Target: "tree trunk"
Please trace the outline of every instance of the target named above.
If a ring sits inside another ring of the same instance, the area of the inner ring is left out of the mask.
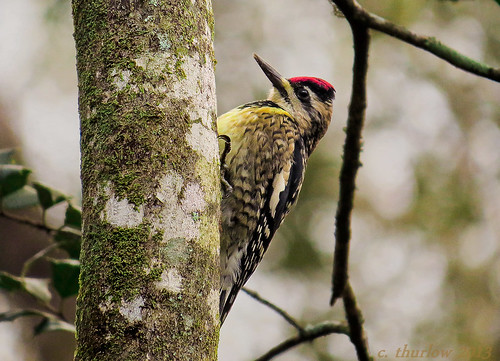
[[[219,201],[220,197],[218,147],[215,130],[215,95],[213,37],[213,16],[210,1],[174,0],[73,0],[81,127],[81,175],[83,187],[83,239],[81,261],[80,290],[77,302],[77,360],[216,360],[218,339],[219,247]]]

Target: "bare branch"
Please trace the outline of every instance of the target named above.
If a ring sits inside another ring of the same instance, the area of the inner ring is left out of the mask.
[[[340,323],[325,322],[311,327],[306,327],[302,333],[288,339],[273,348],[266,353],[255,360],[256,361],[263,361],[270,360],[274,357],[289,350],[290,349],[302,343],[313,341],[314,339],[335,333],[349,335],[349,329],[347,325]]]
[[[261,303],[267,306],[282,316],[284,319],[301,333],[305,332],[305,329],[301,326],[299,324],[296,320],[285,311],[279,307],[275,305],[269,301],[261,297],[257,292],[250,290],[246,288],[242,288],[242,292],[243,291],[256,300]]]

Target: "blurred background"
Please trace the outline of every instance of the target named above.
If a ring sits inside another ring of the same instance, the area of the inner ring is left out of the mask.
[[[373,356],[385,349],[390,359],[406,344],[409,349],[453,349],[453,360],[500,360],[500,85],[464,72],[420,50],[380,34],[372,33],[368,87],[368,103],[362,158],[353,217],[350,268],[350,278],[365,318],[366,333]],[[343,319],[342,306],[328,307],[334,243],[334,218],[338,196],[338,180],[352,73],[352,39],[346,20],[336,16],[328,0],[213,0],[216,23],[217,93],[219,114],[247,101],[265,97],[270,85],[251,57],[255,51],[287,77],[306,75],[321,77],[332,83],[337,91],[332,125],[310,161],[299,202],[276,236],[262,264],[247,285],[306,324]],[[17,147],[20,161],[33,169],[34,178],[79,199],[79,140],[75,54],[70,4],[69,0],[0,0],[0,148]],[[500,6],[493,0],[385,0],[360,1],[368,10],[421,34],[433,36],[464,54],[495,67],[500,67]],[[279,316],[244,294],[240,294],[222,329],[218,358],[231,361],[252,360],[295,332]],[[32,320],[0,324],[0,359],[6,361],[72,360],[74,344],[72,336],[60,332],[33,337]],[[22,262],[45,244],[45,235],[0,218],[0,269],[19,274]],[[276,360],[355,360],[355,351],[345,335],[332,335],[294,349]],[[24,306],[25,300],[0,293],[0,312]],[[34,272],[48,272],[42,267]]]

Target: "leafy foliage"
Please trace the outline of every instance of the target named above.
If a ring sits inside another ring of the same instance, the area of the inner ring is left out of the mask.
[[[79,259],[81,239],[81,210],[71,202],[71,198],[47,186],[29,181],[30,170],[13,162],[13,150],[0,150],[0,216],[22,223],[31,225],[44,230],[50,235],[50,245],[36,253],[25,262],[20,276],[14,275],[4,271],[0,271],[0,289],[10,292],[15,292],[23,294],[36,300],[41,309],[28,309],[16,310],[0,313],[0,321],[13,321],[21,317],[41,317],[41,320],[33,330],[36,335],[44,332],[60,330],[75,333],[75,326],[67,320],[62,312],[62,308],[64,300],[78,293],[78,280],[80,269]],[[59,229],[53,229],[47,225],[45,219],[45,212],[53,206],[66,202],[66,207],[64,223]],[[52,271],[51,278],[44,278],[26,277],[32,266],[37,261],[49,263]],[[42,210],[42,217],[40,221],[30,219],[18,218],[15,211],[23,210],[39,206]],[[59,258],[49,257],[50,253],[55,253],[58,249],[67,254],[67,258]]]

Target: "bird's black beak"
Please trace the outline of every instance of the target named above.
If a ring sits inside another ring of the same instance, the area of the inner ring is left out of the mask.
[[[286,85],[289,82],[279,74],[271,65],[266,62],[256,54],[254,54],[254,58],[267,77],[273,85],[280,93],[283,97],[287,97]]]

